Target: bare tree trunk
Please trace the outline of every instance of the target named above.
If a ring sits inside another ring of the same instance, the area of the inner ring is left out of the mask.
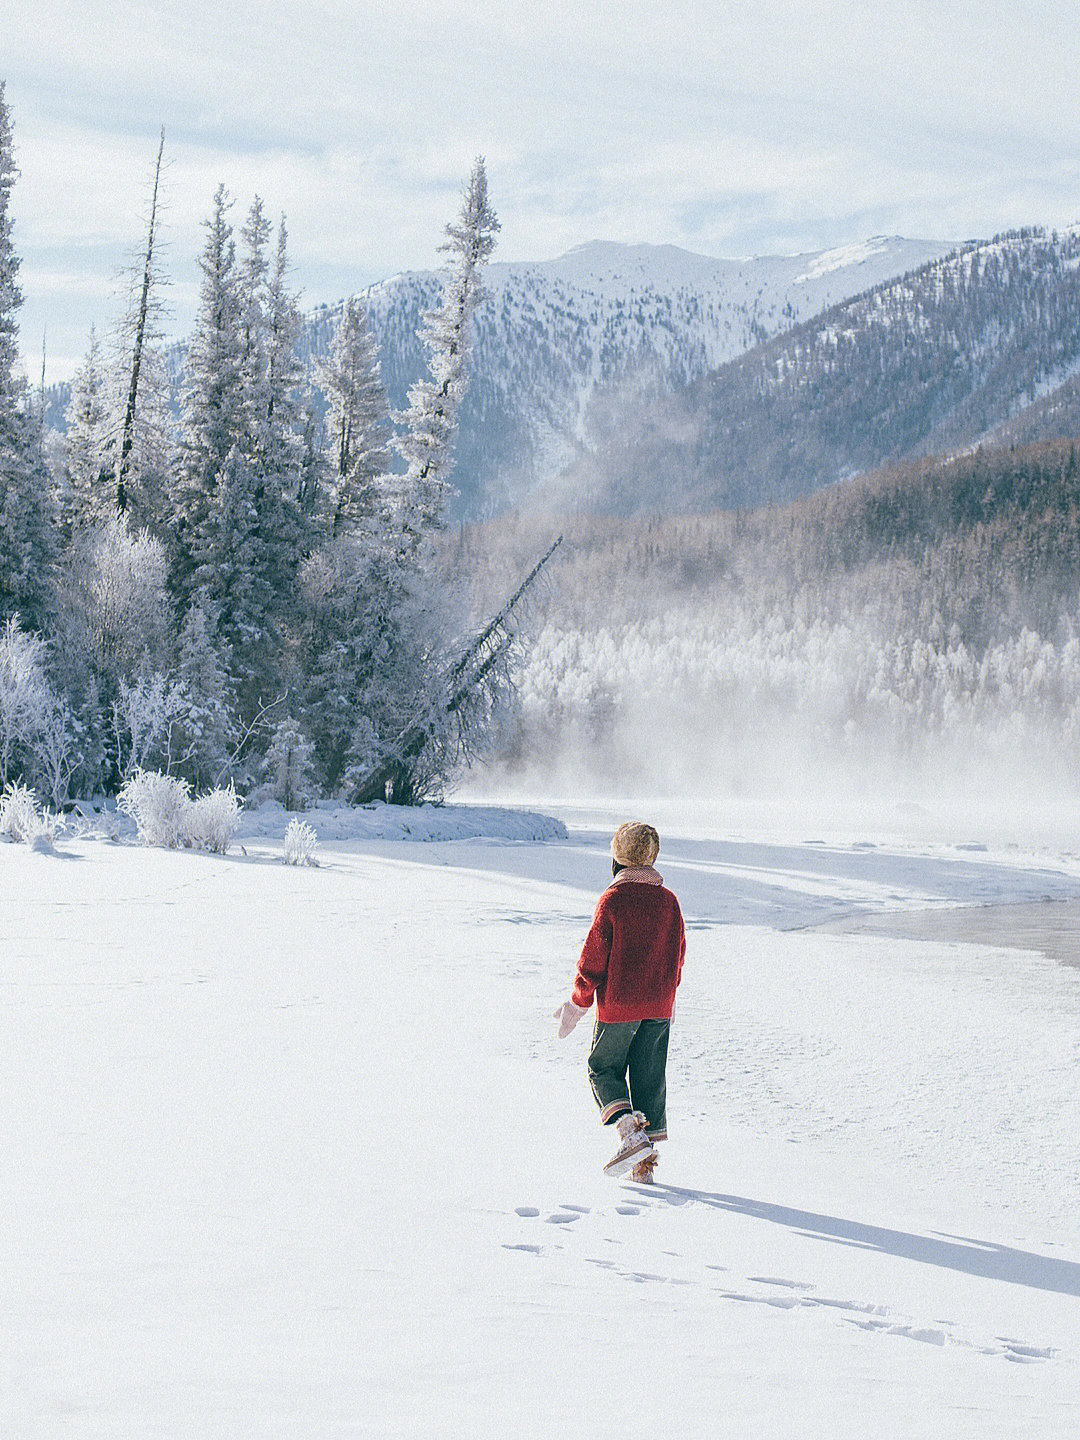
[[[162,126],[154,176],[151,208],[140,298],[136,322],[130,380],[116,470],[117,509],[122,513],[127,509],[126,474],[133,442],[140,372],[146,332],[153,272],[153,254],[155,241],[158,197],[165,133]]]

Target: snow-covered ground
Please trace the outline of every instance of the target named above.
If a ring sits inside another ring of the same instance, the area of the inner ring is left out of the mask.
[[[0,844],[0,1434],[23,1440],[330,1440],[334,1437],[695,1437],[944,1440],[1070,1436],[1080,1423],[1080,1262],[1076,1155],[1080,1124],[1080,971],[1018,948],[816,930],[844,916],[1080,896],[1076,856],[813,834],[770,839],[665,828],[660,867],[684,901],[690,942],[671,1049],[669,1140],[653,1190],[603,1179],[608,1148],[584,1080],[585,1025],[560,1045],[550,1013],[564,996],[593,903],[607,879],[606,841],[616,812],[557,812],[570,834],[543,842],[505,839],[511,824],[477,809],[472,839],[333,838],[324,822],[319,869],[284,868],[276,826],[247,820],[240,850],[225,858],[68,838],[53,856]]]

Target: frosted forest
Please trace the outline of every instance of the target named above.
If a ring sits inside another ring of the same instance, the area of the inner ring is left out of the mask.
[[[225,786],[299,810],[319,795],[409,801],[439,793],[485,736],[505,688],[512,635],[505,606],[476,636],[465,630],[454,574],[440,563],[457,411],[467,382],[470,324],[498,228],[480,159],[467,180],[460,215],[446,227],[443,293],[422,324],[428,371],[411,386],[405,410],[391,414],[380,380],[378,355],[362,306],[345,304],[325,361],[305,372],[297,353],[302,318],[290,284],[286,221],[271,222],[258,196],[237,225],[230,196],[219,186],[205,226],[200,302],[175,405],[160,330],[163,279],[158,256],[159,148],[145,236],[123,325],[106,342],[92,333],[85,363],[71,388],[63,436],[47,431],[42,408],[16,367],[18,268],[9,207],[15,172],[11,120],[0,90],[0,499],[0,786],[22,785],[56,808],[72,797],[114,793],[138,773],[162,773],[197,791]]]
[[[479,160],[444,238],[442,272],[393,282],[305,316],[291,282],[287,229],[256,196],[244,214],[220,187],[205,221],[196,328],[181,344],[165,336],[168,286],[160,246],[163,135],[117,327],[90,335],[84,363],[70,385],[30,385],[17,352],[18,264],[10,211],[15,172],[11,118],[4,107],[0,180],[0,441],[5,479],[0,574],[0,787],[27,786],[48,807],[120,792],[137,774],[167,774],[194,795],[225,786],[251,803],[439,799],[471,768],[472,784],[569,794],[649,790],[774,799],[813,782],[858,798],[891,788],[895,799],[968,793],[1008,774],[1035,796],[1074,793],[1080,708],[1080,486],[1071,434],[1077,238],[1026,230],[954,253],[884,242],[812,261],[739,266],[585,246],[559,270],[489,266],[498,227]],[[989,437],[944,459],[917,458],[929,435]],[[827,437],[862,434],[862,474],[827,483],[852,458]],[[751,484],[764,471],[758,506],[730,506]],[[835,299],[862,276],[876,285],[850,302]],[[702,416],[689,434],[678,420],[692,401]],[[700,507],[712,487],[728,508]],[[924,337],[912,362],[906,331]]]

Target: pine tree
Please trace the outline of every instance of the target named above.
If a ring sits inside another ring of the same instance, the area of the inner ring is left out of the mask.
[[[112,420],[107,373],[103,365],[100,343],[92,326],[85,362],[73,379],[69,401],[65,414],[66,421],[64,481],[60,510],[61,521],[68,534],[103,521],[115,508],[116,495],[112,454]]]
[[[0,621],[18,612],[25,627],[37,630],[43,629],[52,605],[54,573],[58,542],[54,499],[43,449],[41,427],[26,405],[26,380],[17,374],[17,312],[22,298],[18,282],[19,260],[14,250],[10,198],[16,175],[10,114],[6,103],[4,82],[0,81]]]
[[[241,299],[232,228],[227,217],[232,203],[224,186],[218,186],[210,219],[206,220],[207,239],[199,263],[202,280],[194,334],[187,350],[185,367],[184,428],[179,484],[175,505],[176,531],[182,547],[181,582],[192,588],[195,551],[206,551],[205,529],[218,482],[232,450],[242,441],[244,430],[244,389],[241,377],[246,353],[241,331]]]
[[[294,718],[287,716],[277,726],[263,763],[262,772],[264,783],[256,793],[261,799],[276,799],[289,811],[305,810],[318,793],[315,780],[311,745]]]
[[[265,215],[261,199],[256,195],[240,233],[242,248],[238,269],[238,286],[241,320],[242,433],[239,439],[244,454],[253,461],[257,459],[265,466],[267,416],[270,408],[268,373],[268,274],[267,245],[273,228]]]
[[[287,232],[283,216],[278,228],[273,265],[269,268],[263,309],[264,399],[252,458],[262,483],[258,501],[260,534],[275,613],[285,619],[296,611],[296,574],[303,555],[310,546],[311,526],[301,507],[303,441],[301,433],[301,399],[299,388],[303,373],[297,352],[302,326],[298,303],[288,286]]]
[[[370,519],[377,503],[377,480],[387,468],[388,407],[385,392],[381,384],[377,345],[361,301],[352,298],[346,301],[333,339],[329,359],[318,366],[318,379],[328,404],[328,436],[331,449],[329,458],[334,489],[331,501],[333,536],[353,532]]]
[[[399,554],[390,540],[373,531],[341,537],[316,550],[301,567],[300,591],[305,603],[300,662],[303,675],[304,719],[311,738],[324,789],[346,793],[346,771],[354,770],[395,741],[421,702],[425,686],[425,657],[414,597],[407,585]]]
[[[231,654],[231,677],[236,687],[241,715],[252,715],[266,695],[279,649],[278,617],[274,614],[273,588],[268,578],[270,567],[260,531],[260,503],[262,484],[251,462],[234,445],[219,475],[208,511],[200,527],[193,552],[195,587],[205,593],[219,617],[218,632]]]
[[[205,592],[198,592],[188,610],[180,633],[176,680],[180,697],[174,749],[180,772],[199,789],[217,784],[228,767],[230,754],[237,738],[232,711],[232,697],[226,660],[215,637],[217,626],[213,606]]]
[[[266,308],[267,339],[266,343],[267,395],[265,451],[268,467],[283,477],[285,494],[293,498],[298,491],[299,465],[302,446],[299,436],[302,409],[300,391],[303,374],[298,352],[303,323],[296,297],[288,288],[289,265],[285,216],[281,215],[278,227],[274,262],[267,287]]]
[[[444,524],[450,489],[449,482],[458,409],[466,387],[470,344],[470,320],[483,294],[481,272],[495,247],[495,235],[501,226],[489,204],[484,158],[478,157],[468,180],[458,222],[446,225],[447,239],[439,248],[448,255],[442,296],[438,307],[426,315],[420,334],[427,348],[430,378],[416,383],[409,391],[409,408],[399,417],[406,430],[394,443],[408,466],[403,486],[403,530],[410,548],[418,547],[424,535]]]

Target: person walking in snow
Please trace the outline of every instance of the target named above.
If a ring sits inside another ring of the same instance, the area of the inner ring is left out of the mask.
[[[660,844],[656,829],[642,822],[629,822],[618,827],[611,844],[613,882],[601,896],[579,960],[572,996],[555,1011],[559,1039],[566,1038],[596,999],[597,1015],[588,1061],[588,1078],[604,1124],[617,1126],[620,1144],[604,1172],[617,1177],[630,1170],[633,1180],[650,1184],[658,1158],[655,1142],[666,1139],[666,1065],[671,1019],[685,954],[685,929],[678,901],[654,866]]]

